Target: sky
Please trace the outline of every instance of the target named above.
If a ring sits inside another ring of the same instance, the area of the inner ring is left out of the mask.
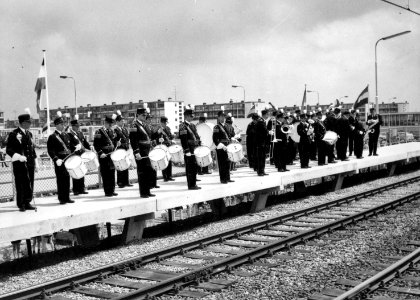
[[[375,44],[380,38],[407,30],[411,33],[378,43],[378,86],[379,102],[410,102],[410,111],[420,111],[420,16],[378,0],[175,0],[129,0],[123,1],[97,0],[48,1],[40,0],[1,0],[0,8],[0,110],[5,112],[6,119],[12,119],[28,106],[37,118],[34,89],[43,57],[42,49],[46,50],[50,109],[75,105],[73,81],[59,78],[61,74],[74,77],[77,91],[77,106],[123,103],[172,98],[190,104],[236,101],[244,100],[243,89],[230,87],[235,84],[245,87],[245,101],[264,100],[278,106],[301,105],[304,88],[317,92],[308,93],[308,104],[324,103],[328,104],[339,98],[345,102],[354,102],[362,90],[369,84],[370,100],[375,101]],[[409,8],[420,13],[420,0],[409,0]],[[408,0],[392,0],[403,6],[407,6]],[[42,108],[46,106],[44,93],[41,104]]]

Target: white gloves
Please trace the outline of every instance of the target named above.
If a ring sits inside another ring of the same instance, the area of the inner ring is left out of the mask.
[[[24,156],[22,154],[19,158],[19,161],[22,162],[26,162],[27,160],[28,159]]]
[[[91,144],[90,149],[91,151],[95,151],[93,144],[92,146]]]
[[[362,135],[363,133],[363,131],[359,131],[359,134]]]
[[[80,143],[76,145],[75,150],[76,151],[82,150],[81,149],[82,145]]]
[[[142,159],[141,158],[140,154],[138,153],[135,154],[135,159],[138,160]]]
[[[224,145],[225,144],[219,143],[217,146],[217,148],[218,150],[223,149]]]
[[[238,142],[236,138],[234,137],[232,137],[231,140],[233,142]]]
[[[21,155],[17,153],[15,153],[12,157],[12,162],[14,162],[20,160]]]
[[[191,153],[189,152],[185,154],[186,156],[190,157],[191,155]]]
[[[63,161],[64,160],[58,159],[56,162],[57,166],[61,167],[60,166],[62,165]]]
[[[274,130],[270,130],[269,133],[270,135],[274,135]]]
[[[106,157],[106,154],[102,153],[100,156],[101,159],[102,157],[102,159]]]
[[[164,142],[164,139],[163,138],[159,138],[159,142],[162,143]]]

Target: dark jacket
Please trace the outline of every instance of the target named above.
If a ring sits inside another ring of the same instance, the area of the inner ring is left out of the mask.
[[[69,135],[71,139],[71,143],[75,146],[80,143],[82,146],[81,150],[77,152],[79,153],[77,154],[81,154],[87,150],[90,150],[90,145],[86,139],[81,131],[74,132],[71,128],[68,132],[68,136]]]
[[[300,122],[297,127],[297,132],[300,137],[300,143],[304,143],[309,144],[310,142],[310,138],[308,134],[309,124],[305,122]]]
[[[384,124],[383,123],[381,115],[377,114],[376,113],[373,117],[372,114],[369,114],[367,118],[367,122],[366,123],[368,126],[373,125],[369,122],[372,121],[378,121],[378,123],[370,128],[370,129],[374,129],[377,134],[379,135],[380,131],[380,126]]]
[[[56,130],[55,132],[50,135],[47,141],[47,148],[49,156],[51,157],[55,164],[58,159],[62,159],[62,160],[72,153],[75,149],[75,145],[71,143],[71,137],[65,132],[61,132],[61,134]]]
[[[35,160],[37,156],[35,151],[35,147],[32,138],[32,134],[29,130],[27,135],[20,127],[14,130],[10,133],[8,137],[6,149],[6,153],[11,157],[16,153],[25,156],[27,159],[26,165],[30,166],[35,166]],[[20,161],[16,161],[13,163],[21,163]],[[18,136],[20,136],[20,143],[18,137]]]
[[[179,128],[179,132],[181,143],[183,149],[185,154],[188,153],[194,154],[194,149],[201,144],[200,138],[197,132],[196,127],[193,123],[182,122]]]
[[[351,130],[349,121],[346,117],[342,116],[336,120],[336,132],[338,135],[340,139],[348,139]]]
[[[131,145],[133,150],[133,154],[135,155],[138,153],[142,156],[148,156],[151,148],[151,138],[148,132],[149,130],[144,122],[141,122],[137,120],[131,125],[130,129],[130,133],[129,136]]]
[[[227,130],[224,125],[219,122],[214,126],[213,131],[213,136],[212,134],[213,141],[217,148],[220,142],[226,146],[230,143],[230,136]]]
[[[114,131],[116,136],[116,140],[119,141],[120,141],[121,145],[118,148],[120,149],[129,150],[130,141],[129,136],[129,131],[124,127],[122,128],[117,126]]]
[[[266,123],[264,119],[260,117],[257,121],[256,125],[255,129],[256,128],[255,132],[256,136],[255,140],[256,142],[256,147],[264,147],[268,145],[269,143],[269,137],[267,128]]]

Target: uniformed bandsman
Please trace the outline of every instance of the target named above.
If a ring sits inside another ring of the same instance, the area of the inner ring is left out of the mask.
[[[326,115],[326,117],[324,121],[324,124],[327,131],[331,131],[336,132],[336,118],[333,107],[331,107],[327,110]],[[328,143],[326,146],[326,151],[328,159],[328,163],[336,163],[334,154],[335,144],[330,145]],[[339,110],[337,107],[336,111],[339,112]]]
[[[313,133],[310,137],[311,141],[309,154],[310,156],[310,160],[312,160],[316,161],[317,159],[317,145],[315,142],[315,136]],[[316,120],[316,114],[313,110],[309,112],[308,123],[311,124],[313,128]]]
[[[311,140],[310,139],[310,125],[307,121],[307,116],[306,111],[303,111],[300,115],[300,122],[297,127],[297,132],[300,137],[300,140],[298,145],[299,149],[299,153],[301,168],[310,168],[309,163],[309,153]]]
[[[86,150],[94,150],[94,147],[90,145],[83,134],[80,130],[80,125],[78,122],[79,116],[75,114],[74,119],[70,123],[71,127],[68,131],[72,145],[75,147],[79,144],[81,145],[81,149],[75,153],[78,155],[82,155]],[[84,177],[83,177],[79,179],[72,178],[73,186],[73,193],[75,196],[81,194],[89,194],[85,189]]]
[[[62,115],[60,111],[57,111],[57,117],[53,120],[56,128],[54,132],[50,135],[47,141],[47,147],[48,153],[54,163],[56,177],[57,183],[57,189],[58,199],[60,204],[73,203],[75,202],[70,199],[69,195],[70,191],[70,176],[65,166],[65,161],[73,152],[81,149],[81,144],[76,145],[71,143],[71,139],[69,135],[64,130],[64,121]]]
[[[277,113],[277,109],[272,112],[272,115],[269,119],[268,117],[267,125],[267,129],[270,133],[271,132],[275,131],[275,127],[277,123],[276,117]],[[272,138],[271,138],[270,142],[268,148],[269,146],[268,152],[269,150],[269,159],[270,165],[274,165],[275,164],[274,153],[274,144]]]
[[[120,146],[117,147],[117,149],[123,149],[127,151],[129,150],[130,143],[129,136],[129,132],[127,128],[125,126],[125,119],[122,115],[120,110],[117,111],[116,124],[114,131],[116,136],[116,140],[120,142]],[[117,171],[117,184],[120,188],[129,187],[133,186],[134,185],[130,184],[129,177],[129,169],[122,171]]]
[[[248,124],[246,132],[246,150],[249,167],[255,171],[256,171],[255,153],[254,153],[256,142],[256,122],[257,121],[252,118],[250,123]],[[251,118],[252,116],[254,114],[251,114]]]
[[[27,109],[26,113],[18,116],[19,126],[9,134],[6,149],[6,153],[12,158],[13,172],[16,190],[16,199],[17,205],[20,211],[32,210],[36,209],[30,203],[33,198],[34,176],[35,171],[38,169],[37,157],[32,137],[32,134],[29,130],[31,123],[30,111]]]
[[[230,164],[227,153],[227,148],[226,148],[229,144],[231,139],[225,127],[225,114],[223,110],[218,112],[218,120],[217,124],[213,127],[213,134],[212,138],[214,143],[216,146],[216,151],[220,180],[222,184],[226,184],[234,181],[230,179]]]
[[[254,114],[252,118],[256,120],[256,137],[255,141],[256,143],[254,152],[256,157],[256,165],[258,177],[259,176],[269,175],[265,171],[265,164],[267,149],[269,142],[269,136],[266,124],[266,120],[262,117],[261,118],[258,114]],[[263,110],[262,115],[268,118],[267,111]]]
[[[182,147],[184,152],[184,156],[185,160],[188,189],[195,190],[202,189],[196,185],[197,177],[197,164],[194,156],[194,152],[195,148],[201,145],[201,142],[195,126],[192,122],[194,115],[193,109],[191,106],[186,108],[184,112],[184,119],[185,121],[180,124],[179,129],[179,133]]]
[[[197,165],[197,173],[198,175],[211,174],[211,172],[209,170],[209,166],[201,167]],[[206,123],[207,121],[207,113],[204,113],[203,115],[199,117],[199,121],[197,125],[199,124]]]
[[[173,143],[174,136],[171,131],[170,127],[166,124],[168,124],[168,119],[166,116],[162,116],[160,120],[160,126],[157,131],[157,136],[158,142],[159,144],[163,144],[168,147],[170,147],[174,142]],[[170,160],[166,169],[162,170],[162,175],[165,182],[169,181],[173,181],[175,180],[172,176],[172,161]]]
[[[147,114],[145,124],[145,128],[151,140],[151,147],[154,148],[157,144],[157,131],[152,125],[152,117],[150,114],[150,110],[151,109],[147,108]],[[152,172],[150,178],[150,184],[149,184],[151,189],[155,188],[159,188],[161,187],[157,185],[157,171],[153,168],[152,167]]]
[[[363,124],[360,120],[360,115],[358,110],[357,109],[355,113],[355,117],[354,126],[355,126],[354,131],[354,153],[357,159],[362,159],[363,157],[364,137],[366,133],[366,129],[365,129]]]
[[[354,140],[355,130],[354,132],[355,126],[355,111],[354,109],[350,109],[350,114],[348,118],[351,130],[350,130],[348,146],[349,152],[349,156],[352,156],[354,151]]]
[[[338,137],[337,143],[336,141],[337,158],[343,161],[348,161],[347,153],[348,141],[351,129],[350,124],[348,119],[349,113],[349,111],[344,111],[341,116],[339,113],[336,124],[336,128]]]
[[[326,159],[327,155],[326,150],[327,145],[325,141],[323,141],[324,135],[325,137],[326,130],[325,126],[322,120],[322,110],[320,107],[316,112],[316,119],[314,125],[313,123],[314,131],[314,135],[315,143],[317,148],[318,166],[322,166],[326,164]]]
[[[225,124],[224,126],[230,138],[236,138],[234,139],[238,142],[241,142],[240,133],[236,134],[235,129],[233,125],[234,118],[231,113],[228,113],[225,120]],[[234,162],[230,162],[230,171],[236,171],[236,163]]]
[[[105,194],[105,196],[110,197],[119,195],[115,191],[115,168],[114,164],[111,159],[110,155],[116,148],[119,144],[116,138],[116,136],[112,127],[114,123],[115,125],[116,113],[111,116],[106,116],[104,126],[99,129],[95,132],[94,141],[94,147],[97,154],[99,158],[100,167],[100,171],[103,183],[103,187]]]
[[[154,197],[155,195],[150,193],[150,176],[151,178],[153,169],[148,156],[151,149],[151,138],[148,133],[146,127],[146,119],[147,115],[146,104],[144,104],[143,108],[138,108],[136,112],[136,119],[130,128],[130,141],[136,161],[140,195],[143,198]]]
[[[290,171],[286,168],[287,160],[287,146],[288,140],[287,142],[288,137],[286,133],[282,131],[282,126],[287,126],[285,115],[283,111],[279,111],[276,116],[275,134],[273,140],[274,149],[273,147],[275,165],[279,172]]]
[[[370,109],[370,113],[367,118],[368,131],[369,139],[369,156],[373,155],[377,157],[377,148],[378,140],[380,133],[380,127],[383,123],[381,115],[380,115],[375,112],[375,108],[372,106]]]

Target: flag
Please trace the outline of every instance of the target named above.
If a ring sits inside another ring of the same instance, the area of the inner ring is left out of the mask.
[[[41,109],[40,108],[40,103],[41,91],[42,89],[46,89],[46,71],[45,67],[44,58],[41,65],[41,68],[37,80],[35,88],[35,92],[37,93],[36,104],[37,109],[37,113],[39,113]]]
[[[307,93],[306,89],[306,85],[305,84],[305,89],[302,102],[302,108],[301,108],[302,110],[305,109],[306,105],[306,93]]]
[[[334,107],[339,107],[340,105],[340,103],[338,99],[336,99]]]
[[[367,86],[360,94],[356,100],[353,106],[353,109],[356,109],[364,105],[368,104],[369,98],[368,84]]]
[[[46,123],[43,127],[42,129],[42,133],[45,133],[43,132],[47,131],[48,127],[47,121]]]
[[[253,104],[247,116],[247,118],[250,118],[252,115],[253,114],[256,112],[255,108],[255,104]]]

